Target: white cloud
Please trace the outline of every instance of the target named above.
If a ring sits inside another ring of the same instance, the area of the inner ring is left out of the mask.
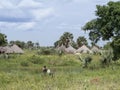
[[[13,23],[5,22],[0,22],[0,29],[4,30],[5,29],[10,28],[8,30],[14,29],[16,27],[17,23]]]
[[[95,18],[95,16],[94,12],[96,8],[95,8],[97,4],[102,5],[103,5],[103,2],[107,2],[111,0],[108,0],[65,0],[0,0],[0,29],[6,32],[9,40],[19,39],[23,38],[23,40],[41,40],[40,44],[43,45],[51,45],[57,38],[61,34],[66,31],[69,31],[75,34],[76,36],[76,37],[80,35],[85,35],[83,31],[80,31],[81,27],[88,21],[94,18]],[[27,30],[38,30],[36,34],[36,32],[23,32]],[[47,34],[47,39],[43,37],[46,37]],[[31,36],[35,35],[34,36],[34,37]]]
[[[43,3],[37,1],[31,0],[17,0],[16,3],[12,3],[15,1],[13,0],[12,1],[11,3],[10,0],[4,0],[0,2],[0,21],[3,22],[25,22],[38,21],[43,20],[41,19],[46,18],[50,16],[55,14],[54,8],[46,7],[44,7]]]
[[[43,9],[39,9],[33,10],[31,11],[34,16],[36,21],[38,21],[49,16],[54,15],[55,15],[55,12],[53,8],[47,8]]]
[[[1,9],[6,9],[15,8],[15,6],[13,6],[13,5],[10,1],[6,0],[2,0],[1,2],[0,0],[0,5]]]
[[[19,3],[18,7],[23,8],[33,8],[42,7],[43,6],[42,3],[34,1],[35,0],[23,0]]]
[[[47,17],[53,16],[55,15],[55,11],[54,8],[49,7],[45,7],[44,8],[43,3],[33,0],[10,0],[12,1],[8,0],[2,0],[0,3],[0,28],[3,30],[10,30],[21,31],[34,30],[35,27],[38,27],[39,29],[39,22],[36,21],[42,21],[40,20],[45,21],[50,19]]]
[[[27,22],[25,23],[21,23],[16,25],[16,30],[20,30],[25,31],[33,28],[36,24],[35,22]]]
[[[78,25],[74,25],[73,23],[73,25],[65,23],[62,23],[56,27],[59,29],[63,29],[72,30],[80,30],[80,27],[82,26]]]
[[[19,31],[26,31],[33,28],[36,24],[35,22],[31,22],[19,23],[14,23],[4,22],[0,22],[0,29],[3,30],[5,29]]]
[[[32,0],[1,0],[0,3],[0,8],[7,9],[11,9],[20,8],[18,9],[25,8],[36,8],[41,7],[44,5],[42,3]]]

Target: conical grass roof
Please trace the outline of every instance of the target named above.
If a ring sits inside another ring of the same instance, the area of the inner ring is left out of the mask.
[[[92,51],[85,45],[82,46],[75,51],[78,53],[92,53]]]
[[[24,53],[24,51],[18,46],[14,44],[15,45],[11,46],[11,50],[12,49],[14,53]]]

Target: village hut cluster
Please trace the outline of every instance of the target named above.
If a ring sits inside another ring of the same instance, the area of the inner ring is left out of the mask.
[[[23,54],[24,52],[20,47],[14,44],[15,45],[10,46],[6,46],[2,47],[1,45],[0,50],[0,54],[10,54],[14,53],[19,54]]]
[[[82,46],[77,49],[76,49],[71,46],[67,47],[67,48],[63,45],[62,45],[56,49],[59,51],[61,51],[65,53],[70,54],[83,53],[87,53],[92,54],[99,53],[101,50],[96,46],[92,46],[94,47],[90,48],[85,45]]]

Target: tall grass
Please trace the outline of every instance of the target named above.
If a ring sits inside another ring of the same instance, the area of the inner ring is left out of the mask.
[[[99,55],[97,56],[92,56],[93,59],[91,63],[88,68],[82,68],[82,64],[75,55],[65,55],[61,56],[53,55],[33,55],[35,54],[30,52],[30,55],[29,53],[24,55],[15,57],[16,58],[11,58],[8,60],[1,59],[0,62],[0,90],[119,90],[120,88],[120,65],[119,67],[120,63],[119,61],[116,66],[115,62],[114,64],[113,62],[111,66],[105,68],[101,68],[99,64]],[[43,75],[43,73],[41,71],[42,66],[43,66],[45,65],[49,68],[54,72],[54,76],[52,77],[48,75]],[[36,60],[35,62],[39,62],[34,64],[34,60]],[[92,66],[92,70],[91,68]]]

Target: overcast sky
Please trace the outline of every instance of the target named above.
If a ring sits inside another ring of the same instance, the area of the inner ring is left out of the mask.
[[[80,36],[84,36],[87,38],[88,38],[88,34],[82,31],[81,28],[81,27],[85,25],[85,23],[95,18],[95,15],[96,5],[101,5],[105,4],[111,0],[109,0],[0,0],[0,32],[1,32],[7,35],[8,42],[9,41],[13,40],[28,41],[30,40],[34,42],[39,42],[41,46],[50,46],[54,45],[54,42],[58,40],[61,35],[65,32],[69,32],[73,34],[74,36],[74,40],[75,40]],[[98,42],[99,45],[102,45],[102,42]],[[112,0],[113,1],[119,1],[117,0]]]

